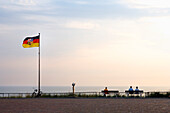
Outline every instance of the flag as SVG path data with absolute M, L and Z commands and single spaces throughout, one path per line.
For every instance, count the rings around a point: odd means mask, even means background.
M 23 42 L 22 46 L 25 48 L 38 47 L 39 47 L 39 37 L 41 36 L 37 35 L 39 36 L 31 37 L 26 37 Z

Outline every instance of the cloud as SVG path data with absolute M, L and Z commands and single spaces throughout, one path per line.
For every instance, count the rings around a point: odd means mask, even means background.
M 170 1 L 168 0 L 121 0 L 121 3 L 125 4 L 132 8 L 146 9 L 147 8 L 170 8 Z
M 110 5 L 116 3 L 115 1 L 111 0 L 107 0 L 103 1 L 99 0 L 61 0 L 64 2 L 73 4 L 84 5 Z
M 89 4 L 89 2 L 85 1 L 79 1 L 81 0 L 77 1 L 79 0 L 73 2 L 77 4 L 84 5 Z
M 36 5 L 36 4 L 35 0 L 12 0 L 10 1 L 14 4 L 27 6 L 25 5 Z
M 71 18 L 67 19 L 62 17 L 59 18 L 47 16 L 35 15 L 29 15 L 25 16 L 22 16 L 23 19 L 29 21 L 35 21 L 39 22 L 43 25 L 54 27 L 64 28 L 75 29 L 98 29 L 100 28 L 99 21 L 98 21 L 94 19 L 79 19 Z M 40 19 L 41 17 L 41 21 Z
M 86 22 L 76 21 L 72 21 L 65 24 L 66 29 L 67 28 L 81 29 L 96 29 L 100 26 L 99 25 L 93 22 L 87 22 L 89 21 Z
M 49 3 L 44 0 L 40 1 L 42 0 L 14 0 L 6 1 L 0 0 L 1 4 L 0 8 L 7 10 L 14 11 L 18 11 L 22 12 L 26 10 L 30 11 L 34 11 L 39 10 L 41 9 L 41 5 L 44 4 Z

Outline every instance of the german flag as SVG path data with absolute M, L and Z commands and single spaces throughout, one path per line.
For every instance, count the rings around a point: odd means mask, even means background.
M 25 48 L 38 47 L 39 47 L 39 37 L 41 36 L 37 35 L 39 36 L 31 37 L 26 37 L 23 42 L 22 46 Z

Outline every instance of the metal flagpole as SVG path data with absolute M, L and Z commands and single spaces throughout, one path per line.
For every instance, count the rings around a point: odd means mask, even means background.
M 39 34 L 39 50 L 38 55 L 39 53 L 39 59 L 38 72 L 38 96 L 42 95 L 40 93 L 40 32 Z

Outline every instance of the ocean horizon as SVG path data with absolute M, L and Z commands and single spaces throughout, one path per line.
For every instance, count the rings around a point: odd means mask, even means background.
M 37 90 L 37 86 L 0 86 L 0 93 L 32 93 L 36 88 Z M 68 92 L 72 92 L 72 87 L 70 86 L 41 86 L 41 91 L 45 93 L 59 93 Z M 75 86 L 75 92 L 101 92 L 101 90 L 103 90 L 106 86 Z M 165 91 L 170 91 L 170 87 L 166 86 L 138 86 L 140 90 L 143 90 L 144 92 Z M 129 89 L 129 86 L 108 86 L 107 85 L 108 90 L 118 90 L 119 92 L 123 92 L 128 89 Z M 134 90 L 136 86 L 133 86 L 133 88 Z

